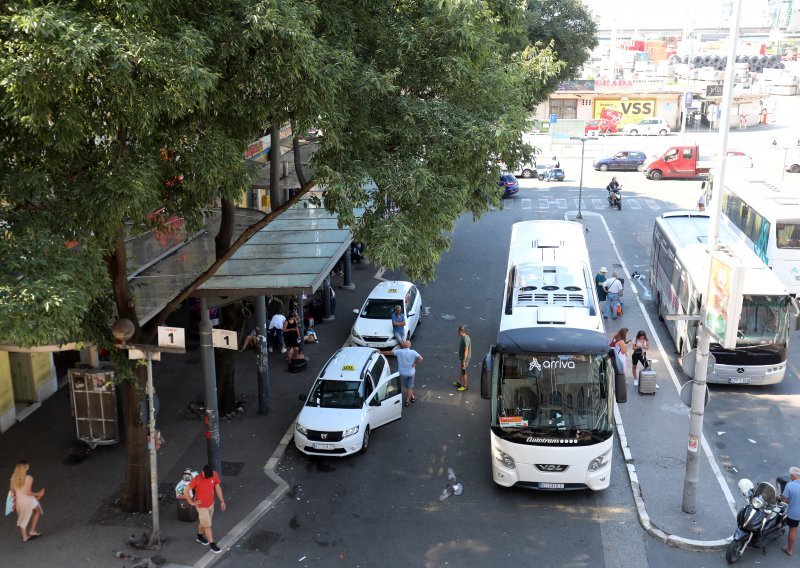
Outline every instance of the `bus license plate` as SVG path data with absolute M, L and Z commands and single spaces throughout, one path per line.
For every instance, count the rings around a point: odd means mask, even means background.
M 331 450 L 335 449 L 335 448 L 334 444 L 326 443 L 315 443 L 311 446 L 315 449 L 322 450 Z
M 733 377 L 728 379 L 729 384 L 749 384 L 750 382 L 750 378 Z
M 539 482 L 539 484 L 538 485 L 540 489 L 564 489 L 564 484 L 562 483 Z

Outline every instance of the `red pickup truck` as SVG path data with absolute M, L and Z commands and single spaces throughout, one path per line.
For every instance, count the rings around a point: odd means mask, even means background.
M 699 146 L 676 146 L 669 148 L 664 154 L 645 162 L 642 172 L 648 179 L 659 180 L 666 178 L 671 179 L 686 179 L 707 174 L 714 165 L 712 157 L 699 156 Z

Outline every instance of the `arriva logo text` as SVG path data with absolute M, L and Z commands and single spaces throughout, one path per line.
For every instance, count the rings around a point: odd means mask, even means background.
M 570 360 L 569 361 L 555 360 L 546 360 L 540 363 L 536 358 L 533 358 L 529 365 L 529 371 L 545 369 L 575 369 L 575 362 Z

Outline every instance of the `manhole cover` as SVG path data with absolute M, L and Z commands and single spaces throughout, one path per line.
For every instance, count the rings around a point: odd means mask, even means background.
M 662 468 L 676 470 L 683 469 L 685 466 L 685 461 L 682 459 L 674 457 L 661 457 L 656 460 L 655 463 Z

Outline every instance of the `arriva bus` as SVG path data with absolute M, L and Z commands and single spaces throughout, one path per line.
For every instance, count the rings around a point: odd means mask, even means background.
M 795 191 L 790 191 L 788 187 L 783 188 L 762 180 L 733 179 L 725 182 L 725 187 L 722 193 L 722 219 L 755 253 L 764 263 L 776 273 L 791 294 L 795 297 L 800 291 L 800 199 Z M 708 201 L 712 198 L 711 186 L 714 181 L 710 180 L 707 185 Z
M 727 350 L 717 343 L 711 343 L 710 351 L 715 360 L 713 372 L 709 371 L 707 380 L 712 383 L 765 385 L 781 382 L 785 373 L 788 347 L 791 297 L 777 275 L 768 269 L 754 253 L 745 247 L 728 227 L 721 225 L 719 243 L 739 258 L 745 267 L 742 310 L 738 328 L 736 350 Z M 707 291 L 711 257 L 707 250 L 707 239 L 711 218 L 705 213 L 683 211 L 664 214 L 656 220 L 653 236 L 650 281 L 656 296 L 659 319 L 663 319 L 682 358 L 697 347 L 698 323 L 686 320 L 666 320 L 666 314 L 698 314 L 702 312 L 703 298 Z
M 490 442 L 493 479 L 499 485 L 551 490 L 584 489 L 600 490 L 608 487 L 611 473 L 613 429 L 614 374 L 595 289 L 582 224 L 564 221 L 527 221 L 513 225 L 500 325 L 496 343 L 484 359 L 480 394 L 491 402 Z

